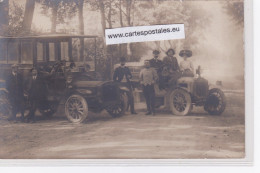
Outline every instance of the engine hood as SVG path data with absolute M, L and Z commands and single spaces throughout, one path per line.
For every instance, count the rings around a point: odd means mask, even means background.
M 83 87 L 98 87 L 111 82 L 106 81 L 76 81 L 74 82 L 73 83 L 74 86 L 82 88 Z
M 194 82 L 195 78 L 191 77 L 182 77 L 178 79 L 178 83 L 190 83 Z

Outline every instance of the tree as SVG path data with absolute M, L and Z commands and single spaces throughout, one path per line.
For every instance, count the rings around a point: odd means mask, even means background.
M 224 8 L 226 12 L 236 24 L 241 26 L 242 25 L 244 24 L 244 2 L 242 1 L 234 1 L 236 2 L 227 1 L 224 6 Z
M 51 18 L 51 31 L 52 33 L 56 33 L 57 24 L 59 24 L 64 23 L 65 19 L 74 17 L 76 15 L 77 7 L 74 0 L 37 0 L 41 5 L 42 3 L 42 13 Z M 50 15 L 49 10 L 51 10 L 51 14 Z
M 31 29 L 31 28 L 33 17 L 35 6 L 35 0 L 26 0 L 25 9 L 23 23 L 22 25 L 25 33 L 30 33 Z
M 80 35 L 84 35 L 84 21 L 83 12 L 84 0 L 79 0 L 75 1 L 75 2 L 78 9 L 79 25 L 79 33 Z M 80 61 L 82 61 L 84 57 L 84 38 L 80 38 Z
M 9 21 L 8 13 L 9 15 L 9 0 L 2 0 L 0 3 L 0 35 L 4 34 L 5 29 L 8 25 Z
M 204 34 L 205 26 L 208 26 L 210 22 L 209 18 L 209 14 L 198 5 L 194 2 L 188 1 L 190 2 L 183 1 L 185 2 L 175 1 L 152 1 L 154 2 L 139 1 L 136 9 L 142 9 L 140 10 L 136 10 L 135 16 L 139 16 L 135 20 L 135 25 L 147 25 L 166 24 L 183 23 L 185 26 L 185 40 L 170 40 L 158 42 L 154 42 L 154 48 L 159 49 L 164 52 L 169 48 L 173 48 L 177 49 L 188 48 L 196 50 L 200 39 L 203 38 Z

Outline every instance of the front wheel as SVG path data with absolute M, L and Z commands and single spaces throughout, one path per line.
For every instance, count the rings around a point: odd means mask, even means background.
M 192 106 L 190 94 L 186 91 L 182 89 L 174 89 L 170 95 L 170 99 L 169 102 L 171 110 L 174 115 L 179 115 L 183 116 L 188 114 L 191 110 Z
M 79 95 L 71 95 L 67 100 L 65 104 L 65 115 L 67 116 L 68 120 L 72 122 L 73 123 L 80 123 L 84 121 L 87 117 L 88 113 L 88 105 L 86 99 Z
M 122 93 L 121 95 L 120 93 L 120 99 L 118 103 L 117 104 L 109 105 L 106 109 L 107 111 L 111 116 L 117 118 L 115 117 L 119 117 L 122 116 L 125 112 L 127 108 L 128 104 L 128 98 L 126 93 Z
M 214 115 L 219 115 L 225 110 L 226 104 L 226 99 L 224 93 L 220 89 L 216 88 L 209 90 L 209 95 L 204 106 L 204 110 L 208 112 L 209 114 Z

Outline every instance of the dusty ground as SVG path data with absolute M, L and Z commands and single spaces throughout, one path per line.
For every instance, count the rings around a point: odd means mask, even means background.
M 244 99 L 242 93 L 229 93 L 225 93 L 228 101 L 226 111 L 220 116 L 210 116 L 201 108 L 195 108 L 190 116 L 176 116 L 164 111 L 159 111 L 155 117 L 149 116 L 145 116 L 143 110 L 138 110 L 139 115 L 132 115 L 128 114 L 122 117 L 116 119 L 112 118 L 105 112 L 101 114 L 91 114 L 89 119 L 86 123 L 78 125 L 74 125 L 67 121 L 67 120 L 61 111 L 50 120 L 45 120 L 38 117 L 39 120 L 33 124 L 17 123 L 10 123 L 6 121 L 0 121 L 0 158 L 85 158 L 144 158 L 163 158 L 180 159 L 184 158 L 188 159 L 195 158 L 240 158 L 244 157 L 245 143 L 244 139 L 245 135 Z

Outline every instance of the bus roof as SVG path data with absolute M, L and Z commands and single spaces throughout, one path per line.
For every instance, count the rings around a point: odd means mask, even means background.
M 12 36 L 0 36 L 0 39 L 61 39 L 78 38 L 96 38 L 99 36 L 93 35 L 79 35 L 63 34 L 48 34 L 44 35 L 37 35 L 21 36 L 14 37 Z

